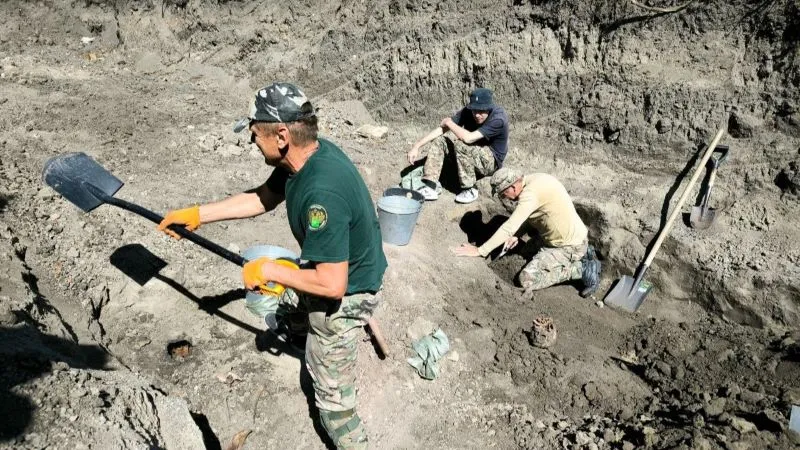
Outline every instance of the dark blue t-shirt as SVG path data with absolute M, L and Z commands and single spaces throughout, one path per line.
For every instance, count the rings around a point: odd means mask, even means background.
M 508 150 L 509 124 L 508 116 L 503 108 L 499 106 L 495 106 L 490 112 L 485 122 L 480 127 L 475 121 L 471 110 L 463 108 L 452 116 L 452 120 L 460 126 L 471 132 L 477 130 L 485 137 L 473 143 L 467 145 L 489 146 L 493 153 L 498 169 L 501 167 Z

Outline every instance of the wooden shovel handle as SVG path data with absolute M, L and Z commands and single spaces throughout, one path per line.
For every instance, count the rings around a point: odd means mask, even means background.
M 389 352 L 389 348 L 386 342 L 382 332 L 379 326 L 377 321 L 374 317 L 370 317 L 367 324 L 368 331 L 374 339 L 378 347 L 384 358 L 388 358 L 390 353 Z
M 656 254 L 667 235 L 674 221 L 681 212 L 681 208 L 690 194 L 692 188 L 700 175 L 702 170 L 705 166 L 725 132 L 724 126 L 717 133 L 711 143 L 708 147 L 692 177 L 689 181 L 671 214 L 667 222 L 659 235 L 657 240 L 644 262 L 644 266 L 650 266 Z

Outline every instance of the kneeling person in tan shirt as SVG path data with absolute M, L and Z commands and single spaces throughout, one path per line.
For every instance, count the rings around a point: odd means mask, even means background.
M 522 270 L 519 276 L 522 286 L 528 291 L 538 290 L 569 280 L 582 279 L 585 285 L 580 295 L 587 296 L 595 292 L 599 284 L 600 264 L 587 240 L 587 228 L 578 215 L 572 201 L 565 188 L 555 177 L 544 173 L 535 173 L 523 176 L 511 168 L 503 167 L 492 176 L 491 183 L 494 194 L 519 201 L 511 216 L 494 234 L 489 240 L 479 247 L 469 244 L 464 244 L 453 251 L 460 256 L 487 256 L 494 250 L 502 245 L 506 251 L 515 247 L 520 241 L 515 235 L 526 222 L 539 232 L 545 245 Z

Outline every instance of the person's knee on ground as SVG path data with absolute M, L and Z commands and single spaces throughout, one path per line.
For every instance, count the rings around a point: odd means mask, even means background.
M 519 281 L 521 286 L 525 292 L 531 292 L 543 289 L 552 285 L 541 270 L 522 270 L 519 275 Z

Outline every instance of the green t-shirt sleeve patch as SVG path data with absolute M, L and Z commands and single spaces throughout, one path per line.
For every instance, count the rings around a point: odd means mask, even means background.
M 305 238 L 303 242 L 301 258 L 307 260 L 317 262 L 340 262 L 349 260 L 349 232 L 351 217 L 350 205 L 340 196 L 333 193 L 323 191 L 317 193 L 307 200 L 303 219 L 305 230 Z

